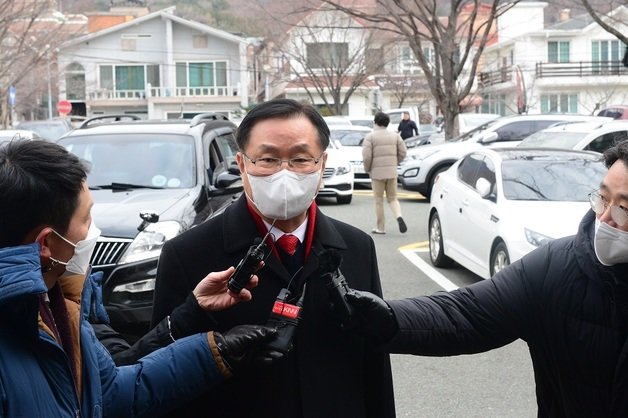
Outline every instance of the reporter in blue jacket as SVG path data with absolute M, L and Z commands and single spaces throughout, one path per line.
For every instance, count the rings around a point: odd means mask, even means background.
M 275 334 L 273 329 L 257 325 L 242 325 L 221 334 L 216 332 L 200 333 L 180 339 L 128 366 L 116 367 L 110 355 L 98 341 L 87 319 L 93 284 L 87 273 L 89 260 L 99 232 L 91 218 L 92 197 L 86 182 L 86 169 L 75 156 L 56 144 L 44 141 L 19 140 L 0 146 L 0 394 L 0 415 L 4 417 L 155 417 L 199 395 L 249 364 L 270 361 L 260 346 Z

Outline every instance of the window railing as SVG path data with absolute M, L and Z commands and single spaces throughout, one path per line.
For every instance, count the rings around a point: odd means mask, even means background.
M 91 100 L 131 100 L 144 99 L 152 97 L 228 97 L 237 96 L 239 91 L 238 86 L 223 86 L 201 87 L 178 87 L 174 88 L 168 87 L 149 87 L 145 90 L 99 90 L 88 93 Z
M 588 61 L 578 61 L 580 62 L 558 63 L 539 62 L 535 66 L 535 78 L 565 77 L 581 77 L 604 76 L 615 76 L 628 75 L 628 68 L 624 67 L 620 61 L 608 61 L 604 62 Z M 504 67 L 498 70 L 481 72 L 478 75 L 478 82 L 481 88 L 507 82 L 514 81 L 512 67 Z

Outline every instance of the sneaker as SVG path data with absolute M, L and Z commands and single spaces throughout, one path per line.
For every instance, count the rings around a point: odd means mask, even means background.
M 382 231 L 376 228 L 373 228 L 372 231 L 373 234 L 385 234 L 385 231 Z
M 399 226 L 399 230 L 401 233 L 405 233 L 407 231 L 407 227 L 402 217 L 398 217 L 397 220 Z

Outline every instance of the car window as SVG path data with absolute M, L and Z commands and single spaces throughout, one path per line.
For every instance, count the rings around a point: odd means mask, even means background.
M 227 134 L 221 135 L 216 138 L 216 143 L 221 154 L 222 158 L 225 162 L 227 166 L 237 165 L 236 160 L 236 155 L 238 148 L 236 142 L 235 137 L 232 132 Z
M 586 201 L 588 193 L 598 188 L 600 179 L 604 177 L 606 170 L 602 162 L 593 159 L 585 160 L 578 158 L 560 158 L 548 156 L 531 159 L 524 156 L 516 159 L 506 160 L 502 163 L 502 181 L 504 196 L 510 200 L 557 201 Z
M 365 132 L 341 131 L 335 131 L 331 130 L 331 139 L 336 139 L 340 141 L 341 145 L 346 146 L 361 146 L 364 139 L 367 133 Z
M 59 143 L 91 165 L 87 180 L 91 188 L 109 188 L 116 183 L 140 187 L 161 188 L 187 188 L 195 186 L 195 154 L 193 138 L 187 135 L 157 134 L 106 135 L 74 136 L 62 139 Z
M 476 154 L 470 154 L 463 158 L 458 167 L 457 172 L 458 177 L 460 181 L 466 184 L 470 187 L 474 189 L 478 176 L 477 174 L 480 167 L 483 163 L 483 156 Z
M 610 132 L 600 136 L 591 141 L 584 149 L 598 152 L 603 153 L 607 149 L 611 147 L 617 143 L 622 141 L 628 139 L 628 131 L 619 131 L 615 132 Z

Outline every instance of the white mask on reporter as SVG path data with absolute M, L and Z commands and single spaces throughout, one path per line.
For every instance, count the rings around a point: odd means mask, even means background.
M 596 219 L 595 225 L 594 249 L 599 262 L 606 266 L 611 266 L 617 264 L 628 263 L 628 232 L 620 230 Z
M 102 233 L 92 220 L 87 235 L 84 240 L 79 241 L 75 244 L 70 241 L 57 232 L 53 230 L 54 233 L 66 242 L 74 247 L 74 253 L 70 259 L 66 262 L 61 261 L 51 257 L 49 258 L 56 263 L 64 265 L 66 269 L 66 273 L 84 275 L 86 274 L 89 267 L 90 260 L 98 239 Z
M 320 181 L 320 171 L 306 174 L 296 173 L 287 169 L 283 169 L 276 173 L 266 176 L 255 176 L 247 173 L 253 196 L 251 200 L 260 213 L 269 219 L 284 220 L 293 218 L 303 213 L 307 210 L 318 193 Z

